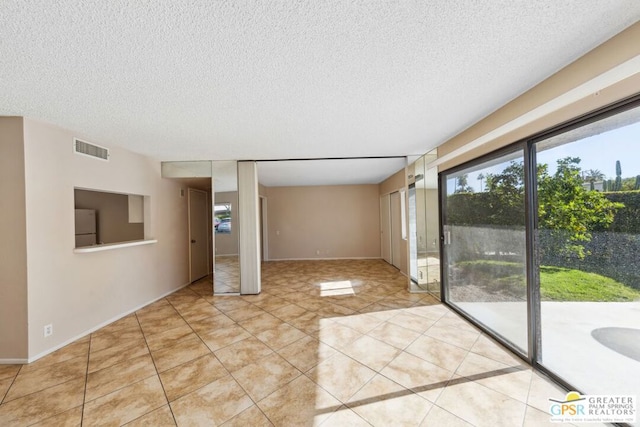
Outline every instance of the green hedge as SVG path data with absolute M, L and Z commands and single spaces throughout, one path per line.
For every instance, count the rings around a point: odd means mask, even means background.
M 503 206 L 497 197 L 488 192 L 480 193 L 458 193 L 447 196 L 447 223 L 451 225 L 472 225 L 480 226 L 489 225 L 508 226 L 525 224 L 524 207 L 524 202 L 511 206 Z M 610 231 L 635 234 L 640 234 L 640 190 L 635 191 L 613 192 L 602 193 L 610 201 L 623 203 L 625 207 L 617 211 L 612 224 L 608 228 L 594 231 Z
M 504 205 L 495 194 L 488 192 L 480 193 L 458 193 L 447 196 L 447 224 L 452 225 L 486 226 L 486 225 L 507 226 L 514 226 L 512 225 L 524 226 L 525 222 L 524 198 L 520 204 L 512 205 Z
M 606 231 L 610 231 L 636 234 L 640 234 L 640 190 L 635 191 L 613 192 L 604 193 L 605 196 L 609 201 L 622 203 L 626 206 L 616 212 L 613 223 L 610 226 Z
M 549 230 L 540 229 L 538 235 L 540 246 L 543 250 L 541 254 L 541 261 L 545 265 L 588 271 L 612 278 L 626 285 L 640 290 L 640 207 L 640 191 L 604 192 L 605 197 L 610 201 L 623 203 L 625 207 L 616 212 L 613 223 L 605 229 L 591 231 L 591 240 L 584 244 L 587 255 L 584 259 L 567 257 L 545 251 L 544 248 L 553 248 L 558 239 L 563 239 L 561 234 L 552 235 Z M 461 229 L 486 230 L 480 239 L 478 232 L 465 239 L 466 234 L 456 235 L 456 239 L 466 243 L 457 246 L 459 250 L 473 253 L 456 253 L 455 259 L 461 261 L 482 258 L 487 251 L 497 254 L 501 251 L 518 253 L 511 246 L 523 247 L 523 243 L 512 230 L 514 226 L 524 226 L 524 208 L 522 203 L 517 206 L 500 206 L 497 202 L 497 198 L 488 192 L 481 193 L 460 193 L 447 196 L 447 224 L 455 226 L 451 230 Z M 507 256 L 495 257 L 506 260 Z M 492 244 L 494 249 L 484 247 Z M 501 233 L 507 233 L 504 239 Z

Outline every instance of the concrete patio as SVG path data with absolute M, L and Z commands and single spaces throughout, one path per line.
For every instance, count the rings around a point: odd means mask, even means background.
M 541 302 L 542 326 L 542 364 L 586 393 L 603 395 L 607 394 L 622 395 L 630 394 L 640 396 L 640 362 L 611 348 L 624 347 L 628 355 L 631 348 L 637 355 L 640 350 L 640 340 L 617 342 L 622 337 L 611 333 L 606 346 L 598 341 L 591 333 L 606 328 L 628 328 L 630 332 L 640 332 L 640 302 Z M 462 302 L 456 304 L 466 312 L 506 338 L 520 348 L 527 349 L 527 319 L 525 302 L 488 302 L 476 303 Z

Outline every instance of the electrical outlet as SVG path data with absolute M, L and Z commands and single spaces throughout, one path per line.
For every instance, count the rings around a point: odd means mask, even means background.
M 53 333 L 53 328 L 52 324 L 49 324 L 44 326 L 44 337 L 48 337 L 52 335 Z
M 320 255 L 321 251 L 319 249 L 317 250 L 316 251 L 316 255 Z

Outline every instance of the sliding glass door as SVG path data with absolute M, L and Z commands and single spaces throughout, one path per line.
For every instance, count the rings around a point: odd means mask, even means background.
M 541 302 L 541 344 L 537 361 L 586 394 L 640 395 L 640 108 L 633 108 L 535 142 L 537 170 L 538 253 Z
M 640 220 L 640 96 L 574 121 L 558 128 L 440 174 L 440 194 L 442 206 L 441 243 L 444 258 L 442 270 L 444 301 L 473 320 L 488 332 L 565 385 L 584 394 L 603 395 L 640 395 Z
M 524 153 L 521 148 L 475 165 L 444 174 L 442 183 L 444 276 L 447 301 L 488 328 L 522 354 L 527 354 L 527 326 L 525 208 L 524 167 Z

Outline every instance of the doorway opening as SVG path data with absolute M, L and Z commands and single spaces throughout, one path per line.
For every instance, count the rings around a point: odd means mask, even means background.
M 208 228 L 209 220 L 208 195 L 206 191 L 188 188 L 188 207 L 189 229 L 189 279 L 191 283 L 204 277 L 209 274 L 209 232 Z

